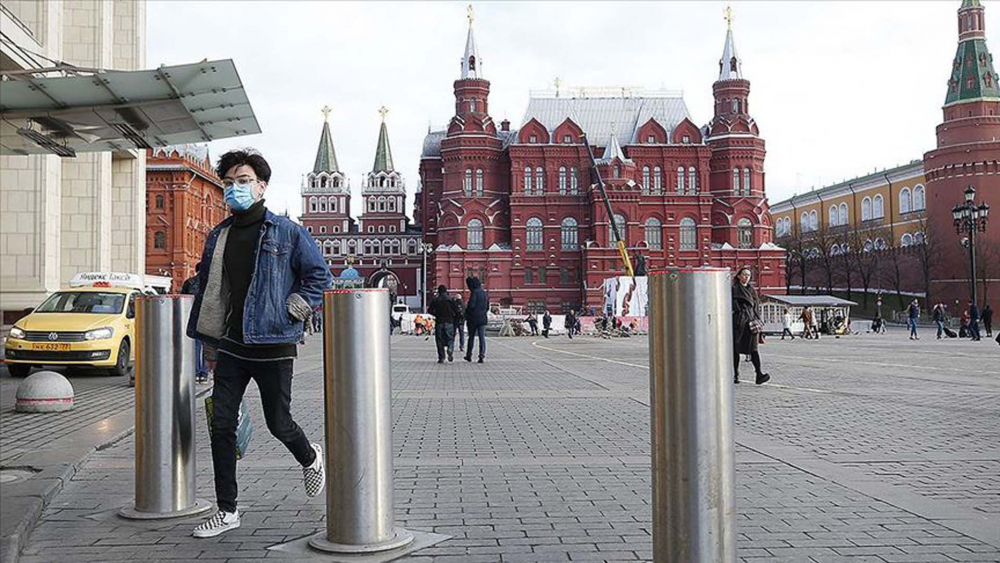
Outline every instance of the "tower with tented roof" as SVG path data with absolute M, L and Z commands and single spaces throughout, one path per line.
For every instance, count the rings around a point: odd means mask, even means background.
M 405 213 L 405 183 L 402 175 L 394 166 L 386 121 L 387 108 L 383 107 L 379 109 L 381 120 L 373 167 L 365 176 L 362 191 L 363 208 L 359 228 L 360 232 L 366 234 L 378 234 L 401 233 L 406 231 L 407 219 Z
M 303 219 L 309 219 L 314 226 L 316 234 L 349 232 L 351 224 L 350 213 L 350 187 L 348 178 L 339 168 L 335 149 L 328 118 L 332 110 L 325 106 L 322 110 L 324 118 L 321 134 L 312 170 L 303 177 L 301 192 L 302 198 Z

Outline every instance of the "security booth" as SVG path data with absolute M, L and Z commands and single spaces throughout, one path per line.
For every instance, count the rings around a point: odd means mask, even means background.
M 851 307 L 858 305 L 855 302 L 829 295 L 761 295 L 761 314 L 765 333 L 780 334 L 783 330 L 783 317 L 786 309 L 791 313 L 792 319 L 791 329 L 793 333 L 800 333 L 804 331 L 804 326 L 800 317 L 805 307 L 812 307 L 817 325 L 824 334 L 843 334 L 848 332 L 847 327 L 850 322 L 850 315 Z

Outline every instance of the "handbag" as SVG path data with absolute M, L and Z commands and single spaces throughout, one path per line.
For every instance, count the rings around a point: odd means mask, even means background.
M 241 401 L 237 419 L 236 444 L 236 453 L 237 459 L 242 459 L 247 450 L 253 434 L 253 425 L 246 407 L 245 401 Z M 207 396 L 205 400 L 206 416 L 210 435 L 211 433 L 214 414 L 214 404 L 212 396 Z

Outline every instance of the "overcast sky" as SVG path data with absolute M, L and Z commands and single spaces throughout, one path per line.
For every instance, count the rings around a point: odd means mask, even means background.
M 274 170 L 267 198 L 271 209 L 299 215 L 301 178 L 313 165 L 322 125 L 321 107 L 333 108 L 329 119 L 340 167 L 350 178 L 356 215 L 363 174 L 372 168 L 380 118 L 377 109 L 385 104 L 395 167 L 404 174 L 408 193 L 407 214 L 412 216 L 412 195 L 418 184 L 419 153 L 429 124 L 441 129 L 454 113 L 452 83 L 457 78 L 467 30 L 466 2 L 186 2 L 150 0 L 148 7 L 148 67 L 233 58 L 264 133 L 211 144 L 213 158 L 234 146 L 254 146 L 266 156 Z M 932 148 L 957 40 L 956 12 L 960 1 L 937 2 L 733 2 L 735 39 L 745 77 L 751 81 L 750 109 L 767 144 L 766 187 L 770 201 L 916 159 Z M 682 91 L 692 119 L 701 126 L 712 118 L 712 84 L 716 79 L 725 36 L 724 2 L 562 2 L 474 2 L 476 35 L 485 77 L 491 81 L 490 113 L 497 122 L 505 118 L 520 126 L 530 90 L 549 89 L 557 76 L 566 90 L 582 86 L 631 86 Z M 986 2 L 988 37 L 993 37 L 999 5 Z

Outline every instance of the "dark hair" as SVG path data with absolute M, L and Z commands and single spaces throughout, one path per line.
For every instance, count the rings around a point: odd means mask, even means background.
M 221 179 L 231 168 L 245 165 L 250 166 L 254 171 L 258 179 L 268 183 L 271 176 L 271 169 L 266 160 L 256 150 L 249 148 L 229 151 L 221 156 L 216 166 L 216 173 Z

